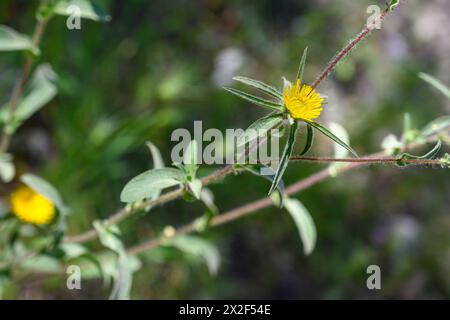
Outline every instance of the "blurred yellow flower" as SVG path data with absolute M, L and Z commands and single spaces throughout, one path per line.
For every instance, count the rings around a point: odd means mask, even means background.
M 26 186 L 21 186 L 12 193 L 10 197 L 11 207 L 12 211 L 18 218 L 24 222 L 39 225 L 47 224 L 51 222 L 55 215 L 55 206 L 45 197 Z
M 304 84 L 302 85 L 298 79 L 295 84 L 291 84 L 285 87 L 283 94 L 283 100 L 286 107 L 290 115 L 295 119 L 310 121 L 320 116 L 322 109 L 322 104 L 324 99 L 315 91 L 313 87 Z

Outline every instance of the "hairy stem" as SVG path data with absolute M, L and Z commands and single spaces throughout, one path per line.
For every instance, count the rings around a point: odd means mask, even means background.
M 312 85 L 313 88 L 315 88 L 322 82 L 328 78 L 331 73 L 336 67 L 340 61 L 350 53 L 356 46 L 359 43 L 363 40 L 368 36 L 369 36 L 375 25 L 371 26 L 367 26 L 354 38 L 330 61 L 328 65 L 320 74 Z M 388 8 L 381 13 L 378 21 L 381 23 L 385 18 L 389 12 Z

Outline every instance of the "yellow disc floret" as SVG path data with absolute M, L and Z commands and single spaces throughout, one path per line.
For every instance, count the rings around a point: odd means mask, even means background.
M 27 186 L 21 186 L 12 193 L 10 197 L 11 207 L 12 211 L 18 218 L 24 222 L 32 224 L 41 225 L 50 223 L 53 219 L 55 215 L 55 208 L 52 202 L 42 195 Z
M 315 91 L 313 87 L 305 84 L 301 85 L 300 80 L 297 80 L 295 84 L 288 85 L 284 90 L 283 95 L 283 101 L 290 115 L 295 119 L 299 119 L 309 121 L 311 121 L 316 118 L 319 117 L 322 110 L 323 98 Z

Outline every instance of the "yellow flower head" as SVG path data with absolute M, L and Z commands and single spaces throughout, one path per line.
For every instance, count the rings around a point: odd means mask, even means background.
M 52 202 L 51 202 L 45 197 L 26 186 L 21 186 L 13 192 L 10 197 L 11 207 L 12 211 L 18 218 L 24 222 L 39 225 L 47 224 L 51 222 L 55 215 L 55 208 Z
M 323 99 L 314 89 L 314 88 L 308 85 L 301 85 L 300 80 L 297 80 L 295 84 L 288 85 L 284 90 L 283 95 L 283 100 L 286 107 L 291 116 L 295 119 L 299 119 L 304 120 L 311 121 L 316 118 L 319 117 L 322 110 Z

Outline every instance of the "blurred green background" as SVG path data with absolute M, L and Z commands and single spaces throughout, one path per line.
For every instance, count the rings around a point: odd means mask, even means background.
M 193 129 L 193 120 L 203 120 L 203 128 L 244 128 L 266 112 L 225 92 L 220 86 L 229 85 L 233 75 L 243 75 L 281 86 L 281 77 L 294 78 L 303 47 L 310 46 L 305 76 L 310 83 L 335 53 L 365 25 L 369 4 L 384 6 L 385 1 L 291 0 L 270 0 L 252 1 L 236 0 L 108 1 L 98 1 L 111 13 L 112 21 L 105 24 L 82 20 L 82 30 L 68 31 L 65 17 L 54 17 L 44 36 L 40 61 L 50 63 L 59 77 L 59 94 L 50 104 L 26 123 L 14 138 L 12 150 L 22 171 L 35 171 L 50 181 L 58 188 L 73 211 L 69 219 L 69 234 L 75 234 L 90 228 L 92 221 L 107 217 L 121 206 L 119 195 L 124 184 L 133 176 L 152 167 L 145 141 L 149 140 L 159 147 L 166 161 L 170 164 L 170 133 L 177 128 Z M 220 249 L 222 262 L 217 276 L 209 275 L 206 266 L 175 250 L 156 250 L 142 256 L 143 266 L 134 278 L 132 298 L 160 299 L 229 298 L 281 299 L 332 298 L 450 298 L 450 204 L 448 171 L 430 168 L 397 168 L 383 166 L 360 169 L 327 181 L 296 195 L 310 211 L 318 228 L 318 243 L 312 256 L 304 257 L 297 231 L 289 215 L 279 209 L 271 208 L 205 233 L 205 237 Z M 415 125 L 419 128 L 439 116 L 449 114 L 450 104 L 439 92 L 418 78 L 418 72 L 428 72 L 449 85 L 450 3 L 445 0 L 410 1 L 387 19 L 383 27 L 360 45 L 318 90 L 330 100 L 320 119 L 322 123 L 338 122 L 348 130 L 352 145 L 360 155 L 379 151 L 382 139 L 389 133 L 401 134 L 403 114 L 409 112 Z M 120 225 L 126 244 L 133 245 L 158 234 L 167 225 L 179 226 L 203 214 L 203 205 L 178 200 L 144 215 L 137 215 Z M 81 291 L 67 291 L 63 276 L 42 277 L 38 275 L 16 281 L 11 298 L 106 298 L 109 291 L 96 281 L 84 282 Z M 219 209 L 225 211 L 266 195 L 269 185 L 255 176 L 241 175 L 212 186 Z M 2 0 L 0 4 L 0 23 L 8 25 L 23 33 L 31 34 L 35 23 L 34 14 L 38 1 Z M 2 53 L 0 57 L 0 103 L 7 102 L 13 85 L 19 74 L 23 57 L 16 53 Z M 323 167 L 315 164 L 291 164 L 284 179 L 289 184 L 308 176 Z M 382 273 L 382 290 L 369 291 L 366 287 L 366 267 L 373 264 L 379 265 Z M 331 155 L 334 145 L 318 136 L 311 155 Z M 94 250 L 102 247 L 94 241 L 88 245 Z M 9 187 L 2 186 L 2 192 L 8 195 Z

